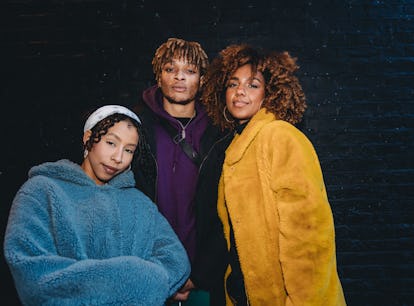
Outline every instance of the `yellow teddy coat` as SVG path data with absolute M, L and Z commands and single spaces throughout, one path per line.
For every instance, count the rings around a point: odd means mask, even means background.
M 225 236 L 230 249 L 230 234 L 229 217 L 233 226 L 236 246 L 244 278 L 247 295 L 251 306 L 306 305 L 346 305 L 336 266 L 334 223 L 326 192 L 318 158 L 310 141 L 296 128 L 287 122 L 275 119 L 274 115 L 262 108 L 250 121 L 240 136 L 237 134 L 227 150 L 219 185 L 218 206 L 219 216 L 223 223 Z M 232 304 L 226 292 L 226 306 Z M 226 273 L 226 279 L 230 272 L 230 265 Z

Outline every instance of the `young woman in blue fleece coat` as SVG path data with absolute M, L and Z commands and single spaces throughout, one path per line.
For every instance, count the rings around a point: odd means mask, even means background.
M 20 189 L 15 197 L 10 213 L 5 236 L 4 249 L 5 257 L 11 270 L 20 299 L 24 305 L 161 305 L 180 288 L 189 277 L 190 267 L 186 252 L 167 221 L 158 211 L 156 206 L 142 193 L 135 188 L 135 182 L 130 168 L 135 152 L 139 151 L 140 119 L 128 109 L 117 105 L 107 105 L 95 111 L 85 123 L 83 141 L 85 150 L 83 163 L 79 165 L 67 160 L 45 163 L 31 168 L 28 180 Z

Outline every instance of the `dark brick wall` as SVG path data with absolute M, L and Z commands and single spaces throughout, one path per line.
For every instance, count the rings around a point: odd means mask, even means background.
M 338 269 L 349 305 L 414 305 L 414 205 L 413 177 L 414 57 L 414 1 L 364 1 L 360 0 L 274 1 L 158 1 L 34 1 L 3 1 L 0 5 L 0 84 L 2 146 L 0 164 L 1 204 L 0 208 L 2 237 L 13 196 L 25 179 L 28 169 L 35 164 L 64 157 L 79 160 L 82 113 L 91 107 L 107 103 L 117 103 L 132 107 L 143 89 L 154 82 L 150 64 L 153 53 L 160 43 L 173 36 L 200 41 L 211 57 L 230 43 L 246 42 L 280 50 L 287 50 L 297 57 L 301 68 L 299 75 L 307 95 L 309 107 L 301 127 L 313 142 L 319 155 L 336 224 Z M 12 281 L 2 254 L 1 273 L 2 305 L 18 304 Z

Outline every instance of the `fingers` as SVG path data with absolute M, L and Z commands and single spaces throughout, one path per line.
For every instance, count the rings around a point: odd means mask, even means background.
M 178 292 L 183 292 L 191 290 L 195 288 L 194 284 L 193 283 L 189 278 L 186 283 L 184 285 Z
M 173 296 L 173 300 L 176 301 L 186 301 L 188 298 L 190 293 L 189 289 L 188 291 L 182 292 L 178 292 Z

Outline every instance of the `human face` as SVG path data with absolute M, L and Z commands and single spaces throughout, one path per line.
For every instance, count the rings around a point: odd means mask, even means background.
M 228 81 L 226 92 L 226 106 L 231 115 L 241 124 L 251 119 L 259 110 L 265 97 L 265 81 L 261 72 L 257 72 L 254 76 L 252 73 L 252 68 L 249 63 L 238 68 Z
M 166 63 L 162 68 L 159 80 L 159 86 L 161 89 L 166 100 L 171 103 L 185 105 L 195 101 L 196 95 L 199 89 L 200 81 L 200 73 L 197 66 L 189 63 L 183 59 L 174 58 L 171 63 Z
M 136 148 L 137 150 L 139 136 L 138 135 L 137 129 L 129 120 L 125 120 L 116 123 L 110 128 L 108 130 L 107 134 L 103 135 L 101 139 L 98 143 L 94 143 L 86 158 L 82 164 L 82 167 L 86 174 L 98 185 L 103 185 L 114 177 L 128 168 L 132 161 Z M 91 130 L 85 132 L 84 137 L 84 143 L 88 140 L 91 135 Z

